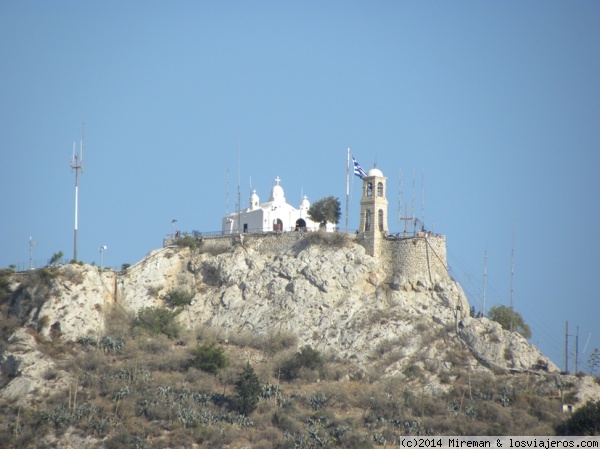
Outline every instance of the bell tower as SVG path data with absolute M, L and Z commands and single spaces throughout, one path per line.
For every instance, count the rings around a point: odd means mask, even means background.
M 359 229 L 359 234 L 363 238 L 366 251 L 370 256 L 379 256 L 381 247 L 381 243 L 385 235 L 389 234 L 387 219 L 388 202 L 386 198 L 386 178 L 380 170 L 376 168 L 372 168 L 363 179 L 363 184 L 362 197 L 360 202 L 361 210 Z

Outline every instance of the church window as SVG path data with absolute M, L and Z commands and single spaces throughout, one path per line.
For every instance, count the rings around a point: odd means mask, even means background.
M 371 223 L 371 211 L 368 209 L 367 208 L 365 215 L 365 231 L 370 231 Z
M 383 191 L 383 183 L 381 182 L 380 181 L 377 185 L 377 195 L 378 197 L 382 197 L 384 196 Z
M 384 229 L 384 214 L 382 209 L 379 209 L 378 214 L 378 225 L 379 231 L 383 231 Z

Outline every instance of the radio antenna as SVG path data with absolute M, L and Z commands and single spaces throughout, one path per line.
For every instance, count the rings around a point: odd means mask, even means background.
M 238 174 L 237 197 L 237 220 L 238 234 L 240 233 L 241 217 L 240 218 L 241 212 L 241 193 L 240 189 L 241 179 L 240 154 L 240 142 L 238 137 L 237 146 L 237 156 Z
M 408 209 L 408 201 L 404 205 L 404 210 L 405 208 L 404 217 L 402 214 L 402 200 L 403 198 L 402 187 L 403 189 L 402 174 L 400 170 L 399 174 L 400 178 L 399 185 L 399 210 L 398 212 L 399 216 L 398 220 L 400 222 L 404 221 L 404 228 L 403 235 L 404 237 L 408 236 L 408 223 L 414 221 L 414 213 L 409 216 Z M 413 194 L 413 205 L 412 207 L 414 212 L 414 191 Z M 414 177 L 413 179 L 413 191 L 414 189 Z
M 425 228 L 425 221 L 424 223 L 425 217 L 425 200 L 424 179 L 424 169 L 422 169 L 422 182 L 421 191 L 422 189 L 421 196 L 421 223 L 422 229 L 424 232 Z
M 33 241 L 32 237 L 30 235 L 29 240 L 29 269 L 32 270 L 33 268 L 33 249 L 37 244 L 37 243 Z
M 78 184 L 79 172 L 83 173 L 83 167 L 84 159 L 83 161 L 85 134 L 85 122 L 83 122 L 82 129 L 82 139 L 80 143 L 80 150 L 78 154 L 76 151 L 76 142 L 73 143 L 73 153 L 71 161 L 71 169 L 75 171 L 75 210 L 74 233 L 74 251 L 73 260 L 77 262 L 78 230 Z
M 229 166 L 227 163 L 226 168 L 226 217 L 230 216 L 229 215 Z

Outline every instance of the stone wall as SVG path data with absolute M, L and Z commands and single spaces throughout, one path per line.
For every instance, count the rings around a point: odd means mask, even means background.
M 428 235 L 424 234 L 416 237 L 396 238 L 389 238 L 382 241 L 381 254 L 381 262 L 389 266 L 393 267 L 393 274 L 401 276 L 408 280 L 422 279 L 426 275 L 426 279 L 435 282 L 444 279 L 448 277 L 446 255 L 446 247 L 445 236 L 437 235 Z
M 397 238 L 380 238 L 380 262 L 386 267 L 394 267 L 389 274 L 398 275 L 408 280 L 424 279 L 435 282 L 448 278 L 447 268 L 445 236 L 428 234 L 423 234 L 415 237 Z M 348 234 L 289 232 L 281 233 L 245 234 L 239 234 L 206 238 L 201 239 L 198 251 L 216 255 L 227 252 L 235 245 L 242 245 L 264 254 L 278 255 L 283 254 L 295 256 L 312 243 L 316 243 L 320 239 L 330 243 L 336 239 L 345 239 L 356 242 L 368 249 L 369 244 L 373 245 L 372 236 L 370 241 L 364 233 L 358 235 Z

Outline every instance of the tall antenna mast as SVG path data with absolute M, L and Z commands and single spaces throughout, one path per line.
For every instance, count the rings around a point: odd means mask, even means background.
M 240 154 L 240 148 L 239 137 L 238 140 L 237 145 L 238 167 L 238 175 L 237 198 L 237 220 L 238 234 L 240 233 L 241 211 L 241 193 L 240 189 L 241 179 Z
M 33 262 L 32 264 L 33 257 L 32 259 L 33 253 L 33 249 L 37 244 L 37 243 L 33 241 L 32 237 L 30 237 L 29 240 L 29 269 L 32 270 L 33 268 Z
M 568 329 L 568 321 L 566 321 L 565 338 L 565 371 L 568 375 L 569 372 L 568 367 L 569 355 L 569 351 L 568 336 L 569 338 Z
M 576 329 L 576 333 L 575 352 L 575 369 L 574 374 L 577 375 L 578 371 L 578 363 L 579 343 L 579 326 L 577 326 Z
M 423 229 L 422 229 L 424 232 L 425 225 L 424 221 L 425 209 L 424 205 L 425 201 L 424 182 L 424 171 L 422 168 L 422 179 L 421 206 L 421 224 Z
M 84 151 L 85 129 L 85 121 L 82 126 L 82 139 L 80 145 L 80 151 L 78 155 L 76 151 L 76 145 L 74 141 L 73 146 L 73 153 L 71 163 L 71 169 L 75 171 L 75 211 L 74 234 L 74 251 L 73 260 L 77 262 L 78 228 L 78 182 L 79 172 L 83 173 Z
M 512 239 L 511 262 L 511 272 L 510 295 L 510 307 L 512 312 L 514 312 L 513 302 L 514 288 L 514 243 L 515 239 L 514 222 L 513 225 Z M 514 325 L 513 320 L 514 313 L 511 314 L 510 330 L 514 332 Z
M 401 169 L 399 169 L 399 184 L 398 205 L 398 223 L 401 223 L 402 219 L 402 191 L 403 187 L 402 174 Z
M 414 220 L 415 215 L 414 212 L 414 206 L 415 186 L 415 180 L 416 172 L 413 168 L 412 192 L 411 197 L 411 218 L 413 221 L 413 234 L 415 234 L 416 228 L 416 224 Z
M 408 210 L 408 203 L 405 203 L 404 206 L 405 212 L 403 217 L 402 214 L 402 176 L 400 171 L 400 185 L 398 213 L 399 215 L 398 221 L 400 222 L 404 221 L 404 231 L 403 235 L 406 237 L 408 234 L 408 221 L 414 221 L 414 213 L 409 217 Z M 413 209 L 414 207 L 414 193 L 413 195 Z M 413 184 L 413 190 L 414 188 L 414 182 Z
M 349 213 L 349 205 L 350 183 L 350 153 L 351 151 L 349 146 L 347 149 L 347 154 L 346 177 L 346 197 L 345 212 L 346 210 L 345 217 L 345 232 L 348 233 Z
M 227 165 L 226 168 L 226 217 L 230 216 L 229 215 L 229 165 Z
M 483 281 L 482 302 L 482 312 L 483 316 L 485 316 L 486 306 L 486 294 L 487 274 L 487 246 L 484 255 L 484 266 Z

